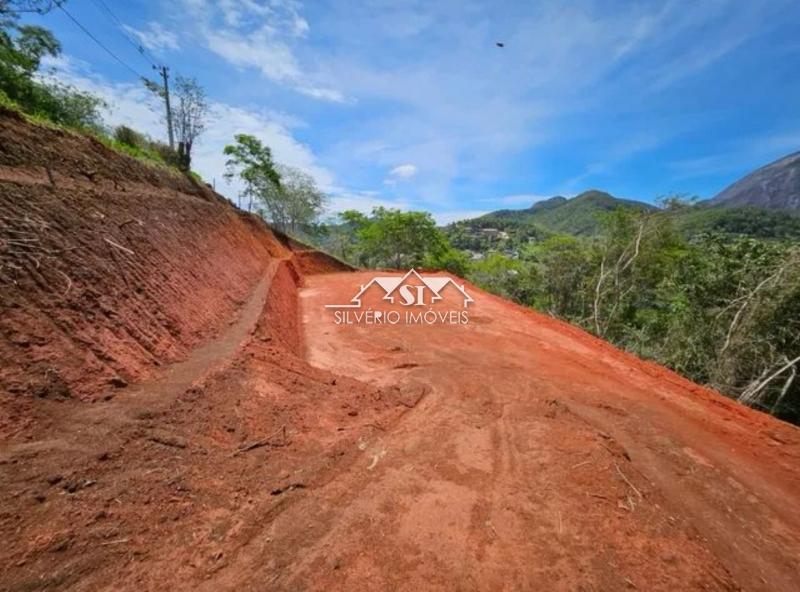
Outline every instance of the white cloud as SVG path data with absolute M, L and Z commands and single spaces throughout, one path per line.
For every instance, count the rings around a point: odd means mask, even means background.
M 377 207 L 394 208 L 405 210 L 409 209 L 409 203 L 403 200 L 392 200 L 381 196 L 380 193 L 373 191 L 354 191 L 343 189 L 333 189 L 330 194 L 330 200 L 326 209 L 328 214 L 333 214 L 348 210 L 356 210 L 366 214 L 370 213 L 372 209 Z
M 389 174 L 393 177 L 407 179 L 413 177 L 417 172 L 417 167 L 412 164 L 403 164 L 393 168 Z
M 445 225 L 457 221 L 475 218 L 483 215 L 489 212 L 489 210 L 453 210 L 449 211 L 434 213 L 433 216 L 438 225 Z
M 412 164 L 403 164 L 394 167 L 389 172 L 388 178 L 384 179 L 384 184 L 391 187 L 395 186 L 398 182 L 408 180 L 415 176 L 418 170 L 416 166 Z
M 243 37 L 225 32 L 207 32 L 206 39 L 210 49 L 235 66 L 256 68 L 266 77 L 277 82 L 288 82 L 300 78 L 301 72 L 291 51 L 287 45 L 279 41 L 271 39 L 262 31 Z
M 234 66 L 245 69 L 251 68 L 259 71 L 263 77 L 275 83 L 286 86 L 299 93 L 317 100 L 339 103 L 349 102 L 344 94 L 332 85 L 320 84 L 310 70 L 299 63 L 294 46 L 297 40 L 306 36 L 310 30 L 310 26 L 300 13 L 300 3 L 287 0 L 274 0 L 268 4 L 249 0 L 223 0 L 217 3 L 206 0 L 184 0 L 184 6 L 194 14 L 199 37 L 210 50 Z
M 192 167 L 209 183 L 214 182 L 217 190 L 235 200 L 240 188 L 237 183 L 227 184 L 222 180 L 225 165 L 224 146 L 232 142 L 234 133 L 251 134 L 261 139 L 272 151 L 273 157 L 277 162 L 295 167 L 311 175 L 323 190 L 327 191 L 333 186 L 334 178 L 331 172 L 319 164 L 315 155 L 309 146 L 297 140 L 292 134 L 288 123 L 297 124 L 297 120 L 289 119 L 267 111 L 253 111 L 218 102 L 210 102 L 211 114 L 208 126 L 195 145 Z M 108 102 L 109 107 L 103 115 L 108 126 L 127 125 L 154 138 L 163 140 L 166 135 L 160 102 L 148 91 L 138 84 L 122 83 L 112 83 L 88 71 L 86 65 L 63 56 L 56 59 L 48 59 L 44 65 L 61 81 L 96 94 Z
M 295 0 L 179 0 L 170 22 L 181 22 L 180 37 L 189 64 L 208 66 L 209 80 L 226 80 L 218 92 L 228 104 L 214 107 L 254 135 L 266 130 L 283 154 L 314 170 L 322 183 L 381 188 L 389 195 L 402 192 L 394 201 L 366 191 L 335 190 L 336 204 L 360 204 L 368 211 L 373 203 L 411 205 L 451 219 L 463 208 L 527 207 L 539 197 L 533 193 L 559 188 L 574 194 L 588 183 L 604 184 L 636 157 L 659 148 L 697 124 L 688 114 L 659 111 L 655 103 L 682 99 L 672 94 L 769 28 L 765 12 L 779 13 L 786 0 L 757 0 L 740 7 L 735 0 L 643 2 L 626 5 L 626 10 L 610 11 L 594 0 L 569 3 L 547 0 L 501 11 L 485 0 L 324 2 L 304 5 Z M 201 139 L 196 160 L 209 170 L 220 169 L 220 149 L 236 128 L 222 125 Z M 293 129 L 292 115 L 278 114 L 251 106 L 267 104 L 301 114 L 312 124 L 301 132 Z M 531 186 L 503 189 L 503 180 L 523 175 Z M 121 102 L 138 120 L 146 105 Z M 569 145 L 569 157 L 554 166 L 554 155 Z M 692 163 L 677 163 L 674 171 L 693 173 Z M 315 154 L 300 138 L 314 138 Z M 543 146 L 551 141 L 557 150 L 544 154 Z M 298 94 L 325 102 L 297 101 Z M 342 109 L 337 103 L 356 104 L 360 108 Z M 505 41 L 505 49 L 494 47 L 497 40 Z M 230 105 L 241 100 L 247 109 Z
M 150 22 L 145 30 L 140 30 L 124 24 L 124 29 L 139 40 L 144 47 L 152 51 L 173 50 L 178 50 L 180 47 L 177 36 L 173 33 L 165 29 L 160 23 L 154 22 Z
M 274 31 L 280 30 L 288 33 L 296 37 L 304 37 L 308 32 L 310 27 L 308 23 L 302 16 L 300 12 L 302 5 L 298 0 L 271 0 L 267 2 L 256 0 L 216 0 L 212 2 L 205 0 L 184 0 L 184 4 L 196 11 L 216 8 L 227 27 L 238 28 L 248 27 L 254 23 L 267 24 Z
M 297 37 L 305 37 L 308 33 L 310 31 L 310 27 L 307 21 L 302 17 L 298 15 L 295 15 L 292 21 L 292 33 Z
M 485 202 L 490 202 L 494 205 L 508 207 L 529 207 L 535 203 L 541 201 L 548 199 L 553 196 L 547 196 L 531 194 L 516 194 L 502 197 L 495 199 L 481 200 Z
M 347 85 L 343 91 L 371 109 L 364 112 L 359 126 L 350 126 L 343 141 L 323 149 L 322 158 L 337 170 L 372 169 L 378 175 L 401 162 L 425 162 L 425 167 L 406 188 L 410 198 L 426 199 L 430 210 L 464 207 L 458 186 L 492 186 L 518 166 L 522 155 L 535 172 L 540 148 L 545 142 L 581 142 L 575 163 L 564 165 L 562 175 L 573 178 L 561 187 L 570 192 L 646 152 L 664 146 L 688 120 L 684 117 L 652 118 L 648 138 L 632 131 L 644 127 L 633 123 L 654 101 L 654 88 L 664 90 L 706 70 L 765 29 L 769 14 L 780 11 L 779 2 L 753 1 L 741 10 L 734 0 L 716 0 L 700 4 L 686 0 L 629 3 L 623 11 L 605 10 L 602 3 L 589 0 L 570 3 L 544 0 L 502 12 L 486 1 L 444 0 L 433 3 L 376 1 L 359 4 L 357 19 L 348 3 L 335 3 L 324 11 L 328 45 L 335 45 L 337 51 L 319 53 L 321 81 Z M 618 137 L 605 132 L 604 142 L 591 143 L 600 134 L 591 129 L 616 116 L 621 121 Z M 388 188 L 401 186 L 391 175 L 383 181 Z M 498 39 L 507 42 L 501 51 L 493 45 Z M 558 180 L 551 179 L 547 187 L 558 187 Z

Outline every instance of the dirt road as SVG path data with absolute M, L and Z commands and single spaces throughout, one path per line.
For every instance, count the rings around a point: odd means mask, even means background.
M 314 276 L 301 294 L 308 358 L 312 364 L 371 383 L 423 389 L 424 396 L 398 424 L 361 441 L 362 457 L 346 472 L 311 493 L 291 511 L 277 517 L 270 530 L 276 538 L 295 529 L 311 528 L 315 534 L 292 549 L 293 560 L 275 582 L 284 589 L 399 590 L 796 590 L 800 580 L 800 521 L 795 509 L 800 496 L 798 432 L 694 387 L 660 368 L 648 366 L 575 329 L 474 290 L 468 326 L 337 326 L 324 304 L 347 301 L 371 274 Z
M 288 261 L 273 264 L 226 332 L 148 382 L 121 389 L 113 400 L 79 405 L 72 401 L 42 401 L 35 429 L 0 445 L 0 535 L 10 543 L 0 550 L 0 590 L 571 590 L 732 590 L 795 591 L 800 580 L 800 436 L 797 429 L 708 392 L 662 368 L 642 362 L 573 327 L 467 287 L 472 298 L 468 324 L 400 325 L 340 325 L 326 304 L 347 302 L 372 273 L 338 273 L 300 277 Z M 208 360 L 207 352 L 223 352 L 225 360 Z

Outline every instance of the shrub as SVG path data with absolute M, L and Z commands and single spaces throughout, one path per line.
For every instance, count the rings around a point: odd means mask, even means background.
M 117 142 L 132 147 L 141 148 L 145 148 L 150 141 L 142 134 L 125 125 L 121 125 L 114 130 L 113 139 Z

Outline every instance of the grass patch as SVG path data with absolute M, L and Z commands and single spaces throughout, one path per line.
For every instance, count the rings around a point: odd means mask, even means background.
M 44 114 L 26 112 L 0 88 L 0 107 L 20 114 L 27 122 L 44 127 L 78 134 L 94 138 L 113 151 L 133 158 L 145 164 L 175 173 L 184 175 L 177 167 L 167 162 L 160 153 L 145 146 L 134 146 L 117 140 L 109 135 L 103 130 L 82 128 L 62 125 L 54 122 Z M 193 171 L 187 174 L 196 181 L 202 183 L 201 176 Z
M 205 182 L 200 174 L 195 171 L 191 170 L 186 174 L 197 183 L 200 184 L 204 184 Z
M 0 88 L 0 106 L 4 107 L 8 109 L 22 113 L 22 112 L 18 105 L 8 97 L 8 95 Z

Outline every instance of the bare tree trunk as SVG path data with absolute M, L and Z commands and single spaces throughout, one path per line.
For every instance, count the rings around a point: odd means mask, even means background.
M 605 274 L 605 255 L 601 261 L 600 271 L 595 289 L 595 294 L 593 308 L 593 315 L 596 334 L 600 335 L 599 308 L 601 296 L 601 289 Z
M 606 258 L 605 254 L 601 263 L 600 273 L 595 289 L 595 296 L 593 309 L 595 330 L 600 337 L 605 335 L 624 297 L 631 292 L 633 286 L 622 290 L 622 275 L 634 262 L 638 258 L 647 222 L 646 218 L 640 222 L 636 237 L 633 242 L 625 247 L 620 254 L 612 270 L 604 271 Z M 614 303 L 603 327 L 600 320 L 600 305 L 602 298 L 602 286 L 608 276 L 614 273 Z M 630 247 L 634 252 L 626 259 Z
M 774 372 L 767 378 L 760 382 L 754 382 L 744 390 L 738 399 L 741 402 L 749 403 L 756 400 L 759 392 L 760 392 L 773 380 L 785 371 L 793 367 L 796 363 L 800 362 L 800 356 L 798 356 Z
M 797 370 L 796 366 L 792 366 L 792 371 L 790 376 L 785 383 L 780 393 L 772 407 L 771 406 L 770 412 L 774 414 L 781 402 L 788 392 L 792 385 L 794 380 L 797 375 Z
M 728 328 L 725 341 L 718 356 L 722 356 L 729 347 L 731 343 L 732 337 L 735 330 L 742 315 L 747 307 L 752 301 L 761 289 L 773 280 L 778 280 L 786 268 L 785 264 L 778 271 L 762 281 L 751 291 L 746 295 L 742 297 L 744 301 L 735 314 Z

